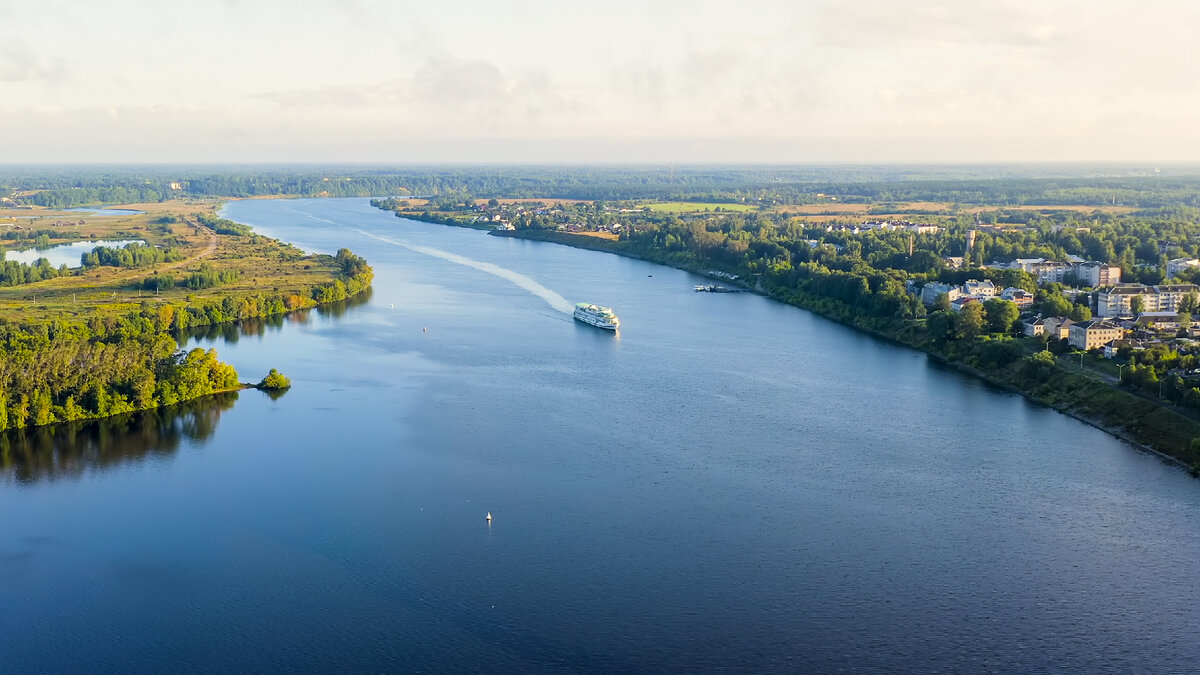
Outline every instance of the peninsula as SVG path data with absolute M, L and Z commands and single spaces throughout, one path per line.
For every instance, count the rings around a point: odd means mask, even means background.
M 345 300 L 369 288 L 373 273 L 366 261 L 344 248 L 335 255 L 306 255 L 291 245 L 255 234 L 249 227 L 217 217 L 218 199 L 187 199 L 124 205 L 119 209 L 68 211 L 38 204 L 38 190 L 8 196 L 0 212 L 0 238 L 6 250 L 0 254 L 0 430 L 102 417 L 174 404 L 219 392 L 244 388 L 232 366 L 219 361 L 215 350 L 179 351 L 188 329 L 263 317 Z M 66 245 L 81 251 L 74 260 L 52 264 L 48 258 Z

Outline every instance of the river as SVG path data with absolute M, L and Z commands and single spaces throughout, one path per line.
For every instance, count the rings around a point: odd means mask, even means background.
M 395 218 L 360 200 L 239 200 L 222 214 L 314 252 L 348 246 L 373 264 L 377 278 L 369 300 L 197 337 L 193 344 L 216 347 L 247 381 L 278 367 L 295 385 L 278 400 L 256 392 L 111 423 L 9 436 L 0 493 L 0 671 L 25 672 L 381 672 L 977 670 L 1171 671 L 1192 668 L 1197 658 L 1200 484 L 1184 472 L 1082 423 L 940 366 L 926 357 L 756 295 L 693 293 L 696 276 L 643 261 Z M 568 313 L 576 300 L 613 306 L 623 322 L 618 335 L 579 324 Z

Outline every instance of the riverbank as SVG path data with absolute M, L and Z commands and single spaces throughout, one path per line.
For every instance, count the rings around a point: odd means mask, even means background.
M 1063 413 L 1188 470 L 1194 474 L 1200 473 L 1200 454 L 1191 444 L 1192 439 L 1200 437 L 1200 423 L 1180 414 L 1171 407 L 1159 405 L 1096 379 L 1065 371 L 1057 365 L 1044 382 L 1036 383 L 1025 381 L 1017 370 L 1019 366 L 990 370 L 974 366 L 950 355 L 940 352 L 902 332 L 874 325 L 870 317 L 835 311 L 829 299 L 805 297 L 738 280 L 738 285 L 744 289 L 808 311 L 881 339 L 923 352 L 943 364 Z M 619 242 L 556 231 L 525 230 L 521 231 L 491 231 L 490 235 L 541 241 L 614 254 L 664 265 L 713 278 L 704 265 L 678 259 L 670 255 L 648 255 L 621 249 Z

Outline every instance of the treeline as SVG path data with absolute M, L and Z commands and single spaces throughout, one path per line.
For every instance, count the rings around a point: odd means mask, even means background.
M 816 203 L 834 197 L 841 203 L 875 203 L 919 201 L 993 205 L 1123 205 L 1149 209 L 1182 204 L 1200 208 L 1200 188 L 1195 177 L 1200 171 L 1195 167 L 1170 168 L 1160 175 L 1138 167 L 1065 165 L 1057 166 L 857 166 L 822 167 L 666 166 L 615 167 L 441 167 L 397 168 L 299 167 L 292 169 L 243 167 L 235 171 L 189 167 L 137 167 L 84 170 L 8 170 L 0 173 L 0 186 L 40 192 L 18 200 L 45 206 L 61 207 L 103 203 L 155 202 L 178 197 L 245 197 L 285 195 L 347 197 L 402 195 L 430 197 L 463 191 L 481 197 L 605 200 L 660 199 L 767 205 Z
M 312 299 L 319 304 L 341 301 L 356 295 L 369 287 L 373 279 L 373 271 L 367 264 L 365 259 L 352 253 L 349 249 L 341 248 L 332 259 L 339 269 L 337 276 L 333 281 L 315 287 L 312 292 Z
M 192 290 L 202 290 L 233 282 L 240 278 L 240 273 L 237 269 L 219 270 L 209 263 L 204 262 L 197 271 L 177 280 L 172 273 L 157 274 L 150 276 L 134 286 L 142 290 L 159 292 L 173 289 L 178 286 Z
M 61 239 L 81 239 L 82 235 L 77 231 L 59 231 L 47 229 L 39 229 L 35 230 L 30 229 L 26 230 L 9 230 L 3 233 L 2 238 L 8 241 L 17 241 L 22 242 L 34 239 L 35 247 L 39 247 L 49 245 L 50 239 L 56 238 Z
M 186 353 L 178 352 L 175 340 L 163 333 L 111 342 L 56 336 L 52 338 L 49 333 L 21 332 L 18 343 L 15 335 L 4 335 L 6 348 L 0 363 L 0 429 L 40 426 L 58 422 L 103 417 L 176 403 L 239 386 L 237 374 L 231 366 L 218 361 L 215 350 L 194 349 Z
M 32 264 L 28 264 L 17 261 L 7 260 L 0 261 L 0 286 L 14 286 L 33 283 L 44 280 L 69 275 L 70 271 L 65 264 L 55 269 L 47 258 L 39 258 Z
M 236 236 L 246 236 L 250 235 L 252 231 L 249 226 L 227 219 L 223 219 L 207 213 L 201 213 L 196 216 L 200 223 L 213 230 L 218 234 Z
M 81 266 L 86 267 L 106 266 L 131 268 L 179 261 L 184 258 L 183 253 L 172 247 L 162 247 L 152 246 L 136 242 L 132 242 L 122 247 L 107 247 L 101 246 L 95 247 L 89 252 L 81 254 Z
M 27 203 L 50 208 L 69 208 L 83 205 L 106 204 L 153 203 L 163 201 L 164 191 L 158 188 L 139 186 L 117 186 L 113 187 L 76 187 L 40 191 L 24 199 Z

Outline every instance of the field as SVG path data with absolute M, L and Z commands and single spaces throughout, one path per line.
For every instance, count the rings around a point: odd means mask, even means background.
M 634 208 L 648 208 L 653 212 L 676 213 L 688 213 L 717 211 L 746 212 L 756 211 L 759 207 L 753 205 L 729 203 L 677 202 L 654 202 L 639 205 Z
M 582 231 L 575 234 L 613 241 L 619 241 L 619 235 L 615 233 L 606 231 Z
M 108 216 L 71 212 L 72 225 L 53 226 L 59 212 L 22 210 L 21 215 L 38 217 L 0 223 L 0 234 L 21 231 L 14 228 L 55 230 L 54 243 L 92 239 L 140 239 L 151 245 L 170 246 L 183 252 L 183 261 L 133 268 L 101 267 L 73 269 L 70 275 L 18 286 L 0 286 L 0 318 L 39 320 L 55 318 L 87 318 L 91 316 L 122 313 L 138 308 L 144 303 L 183 303 L 189 298 L 217 298 L 249 292 L 278 293 L 299 292 L 330 279 L 333 268 L 305 255 L 290 246 L 265 237 L 218 235 L 195 220 L 197 213 L 216 211 L 219 201 L 191 201 L 127 206 L 146 212 L 140 215 Z M 159 293 L 139 289 L 141 281 L 154 274 L 169 273 L 180 281 L 206 262 L 219 271 L 236 270 L 240 275 L 235 281 L 199 291 L 179 287 Z M 32 242 L 2 241 L 4 249 L 15 249 Z M 173 217 L 176 222 L 164 223 L 159 220 Z

